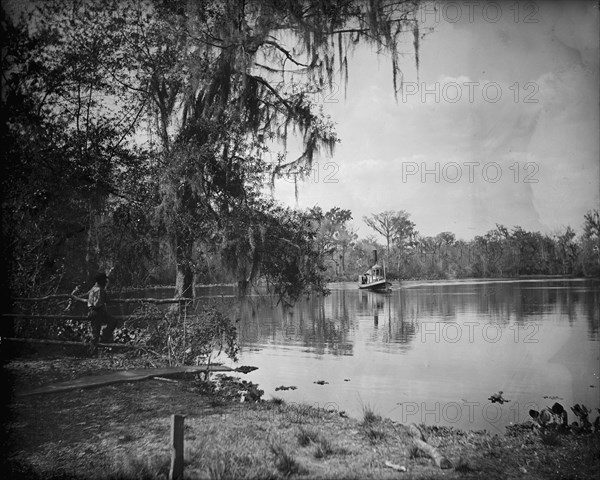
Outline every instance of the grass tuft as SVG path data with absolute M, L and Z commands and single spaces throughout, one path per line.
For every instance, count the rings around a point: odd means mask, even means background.
M 376 414 L 373 408 L 368 404 L 364 404 L 366 405 L 362 405 L 363 420 L 362 425 L 370 425 L 379 422 L 382 418 L 377 414 Z
M 209 477 L 212 480 L 222 480 L 230 478 L 234 478 L 234 474 L 237 472 L 232 471 L 231 465 L 229 461 L 225 461 L 222 459 L 218 459 L 208 465 Z
M 461 456 L 458 460 L 454 468 L 455 471 L 461 473 L 467 473 L 475 471 L 475 470 L 468 460 Z
M 300 446 L 305 447 L 312 443 L 317 443 L 321 437 L 317 431 L 300 427 L 300 428 L 296 436 Z
M 291 404 L 287 406 L 285 413 L 290 423 L 303 424 L 308 423 L 312 416 L 316 415 L 310 405 L 299 405 Z
M 112 480 L 126 480 L 133 479 L 148 480 L 156 478 L 164 474 L 168 475 L 169 469 L 169 462 L 163 459 L 156 457 L 149 457 L 145 458 L 122 456 L 118 461 L 112 473 L 109 477 Z
M 293 456 L 292 454 L 288 452 L 285 448 L 280 445 L 271 444 L 270 447 L 271 452 L 275 455 L 275 465 L 277 469 L 282 475 L 286 477 L 299 473 L 304 472 L 301 466 Z
M 330 441 L 330 440 L 324 437 L 320 437 L 316 446 L 315 450 L 313 454 L 316 459 L 321 459 L 333 454 L 336 450 Z
M 369 425 L 364 427 L 364 433 L 371 443 L 376 443 L 386 438 L 386 432 L 381 428 L 377 426 Z
M 333 444 L 330 439 L 322 435 L 319 431 L 300 427 L 299 431 L 296 436 L 298 442 L 301 447 L 306 447 L 313 443 L 315 446 L 313 456 L 318 459 L 324 458 L 335 453 L 345 453 L 345 450 L 336 448 Z
M 379 424 L 382 419 L 369 404 L 362 404 L 363 421 L 361 423 L 364 433 L 371 443 L 376 443 L 386 437 L 386 433 Z
M 420 449 L 417 446 L 413 445 L 409 448 L 408 457 L 412 460 L 413 460 L 420 457 L 421 455 Z

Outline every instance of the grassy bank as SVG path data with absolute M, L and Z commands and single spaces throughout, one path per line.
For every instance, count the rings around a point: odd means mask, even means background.
M 264 478 L 498 478 L 550 479 L 555 478 L 596 478 L 600 470 L 600 438 L 596 435 L 561 435 L 553 439 L 544 438 L 534 429 L 523 427 L 515 429 L 503 436 L 438 427 L 423 427 L 427 443 L 440 451 L 452 463 L 452 468 L 442 470 L 417 447 L 406 426 L 379 417 L 375 412 L 366 407 L 361 418 L 348 418 L 339 412 L 286 403 L 278 400 L 254 403 L 242 403 L 208 390 L 198 379 L 183 377 L 175 380 L 158 379 L 69 392 L 25 397 L 15 396 L 9 401 L 9 414 L 3 448 L 5 478 L 41 479 L 66 478 L 167 478 L 170 461 L 169 439 L 171 414 L 185 414 L 185 479 Z M 12 376 L 17 388 L 42 382 L 49 372 L 41 365 L 53 365 L 51 377 L 55 380 L 77 377 L 77 365 L 85 366 L 98 360 L 101 369 L 109 356 L 97 359 L 83 358 L 66 362 L 58 358 L 16 358 L 5 364 L 4 373 Z M 110 356 L 113 368 L 127 368 L 132 360 Z M 407 469 L 403 473 L 386 466 L 386 461 Z

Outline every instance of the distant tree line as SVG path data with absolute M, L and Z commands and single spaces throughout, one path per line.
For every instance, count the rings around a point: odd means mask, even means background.
M 528 231 L 519 226 L 509 228 L 498 224 L 495 229 L 469 240 L 458 239 L 452 232 L 442 232 L 434 236 L 423 236 L 419 234 L 408 213 L 402 210 L 381 212 L 364 218 L 365 224 L 385 239 L 382 245 L 374 235 L 359 240 L 347 222 L 351 217 L 351 211 L 334 209 L 325 214 L 319 235 L 328 239 L 326 253 L 328 279 L 353 279 L 373 264 L 373 250 L 379 251 L 379 263 L 384 262 L 389 278 L 414 279 L 424 278 L 435 279 L 478 277 L 515 277 L 529 275 L 553 275 L 600 276 L 600 215 L 598 209 L 590 210 L 583 218 L 583 233 L 578 236 L 570 226 L 559 232 L 552 234 Z

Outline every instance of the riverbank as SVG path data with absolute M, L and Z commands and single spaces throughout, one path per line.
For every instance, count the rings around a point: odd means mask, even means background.
M 240 403 L 238 391 L 216 391 L 193 376 L 181 376 L 58 393 L 11 398 L 8 404 L 9 415 L 3 444 L 5 478 L 41 479 L 134 478 L 167 478 L 170 460 L 169 439 L 171 414 L 185 414 L 185 478 L 409 478 L 413 479 L 438 478 L 596 478 L 600 468 L 600 440 L 598 435 L 562 435 L 547 439 L 529 426 L 514 428 L 504 435 L 495 435 L 484 431 L 468 432 L 450 428 L 433 426 L 422 428 L 427 441 L 451 462 L 453 468 L 441 469 L 416 446 L 407 426 L 382 418 L 366 407 L 361 418 L 349 418 L 342 412 L 325 410 L 305 405 L 287 404 L 279 400 Z M 95 358 L 56 352 L 42 356 L 30 353 L 14 357 L 4 365 L 3 374 L 18 389 L 106 371 L 137 367 L 148 360 L 132 354 L 106 352 Z M 400 471 L 388 466 L 385 462 L 407 470 Z

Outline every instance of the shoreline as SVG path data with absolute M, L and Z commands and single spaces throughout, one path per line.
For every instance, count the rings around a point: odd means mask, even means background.
M 522 478 L 532 479 L 595 478 L 600 470 L 600 434 L 544 433 L 532 424 L 521 424 L 502 434 L 440 426 L 419 426 L 422 438 L 415 436 L 414 428 L 383 417 L 365 405 L 361 418 L 352 418 L 340 411 L 287 402 L 277 399 L 254 402 L 262 393 L 257 385 L 242 383 L 246 401 L 240 402 L 240 386 L 234 383 L 229 389 L 216 375 L 211 382 L 204 382 L 197 376 L 184 375 L 24 397 L 12 397 L 7 403 L 10 414 L 3 439 L 5 478 L 28 479 L 101 479 L 167 478 L 170 458 L 169 439 L 171 415 L 185 415 L 185 479 L 261 478 L 376 479 L 487 478 L 491 479 Z M 121 353 L 91 358 L 42 356 L 21 355 L 4 362 L 3 375 L 21 386 L 80 377 L 89 372 L 108 372 L 139 366 L 141 360 Z
M 363 421 L 304 405 L 292 405 L 270 401 L 255 403 L 231 403 L 192 391 L 181 384 L 155 380 L 120 388 L 103 387 L 95 391 L 82 391 L 69 394 L 52 394 L 19 402 L 21 423 L 12 426 L 13 438 L 21 436 L 19 444 L 13 445 L 8 460 L 10 478 L 120 478 L 160 478 L 169 463 L 169 421 L 172 413 L 185 416 L 185 478 L 399 478 L 423 479 L 442 478 L 527 478 L 531 479 L 574 478 L 596 478 L 600 464 L 597 453 L 600 443 L 598 435 L 577 436 L 571 435 L 545 441 L 535 430 L 525 427 L 507 435 L 494 435 L 484 431 L 475 432 L 446 427 L 420 426 L 423 440 L 416 439 L 410 430 L 415 427 L 399 424 L 366 411 Z M 76 422 L 65 425 L 65 408 L 78 411 Z M 35 426 L 31 422 L 41 408 L 46 412 Z M 30 427 L 25 437 L 23 422 Z M 158 405 L 159 398 L 168 405 Z
M 430 278 L 426 277 L 418 278 L 396 279 L 391 281 L 396 284 L 402 284 L 402 282 L 452 282 L 461 283 L 465 281 L 478 282 L 486 282 L 535 280 L 560 280 L 562 279 L 570 281 L 577 280 L 600 280 L 600 277 L 594 276 L 558 275 L 529 275 L 498 277 L 464 277 L 442 278 Z M 175 289 L 175 285 L 153 285 L 144 286 L 133 286 L 123 287 L 117 290 L 123 293 L 141 291 L 146 290 Z M 216 283 L 212 284 L 195 284 L 194 288 L 227 287 L 238 288 L 235 283 Z M 356 279 L 347 280 L 343 279 L 338 280 L 332 279 L 327 281 L 327 284 L 356 283 Z

